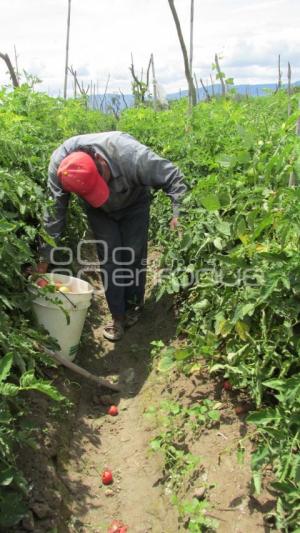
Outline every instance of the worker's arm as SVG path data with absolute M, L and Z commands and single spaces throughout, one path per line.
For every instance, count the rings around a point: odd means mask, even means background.
M 181 171 L 168 160 L 160 157 L 144 145 L 140 143 L 128 135 L 123 135 L 127 138 L 128 146 L 128 157 L 124 157 L 123 160 L 127 168 L 128 175 L 138 184 L 151 187 L 155 189 L 162 189 L 172 201 L 174 219 L 178 217 L 182 198 L 187 190 Z

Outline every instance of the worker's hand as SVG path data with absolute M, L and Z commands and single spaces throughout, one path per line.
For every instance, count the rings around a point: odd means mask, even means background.
M 49 263 L 45 261 L 40 261 L 42 262 L 37 263 L 35 270 L 35 272 L 42 274 L 44 274 L 46 273 L 48 269 Z
M 171 221 L 170 222 L 170 227 L 173 231 L 174 230 L 179 226 L 179 221 L 178 217 L 173 217 Z

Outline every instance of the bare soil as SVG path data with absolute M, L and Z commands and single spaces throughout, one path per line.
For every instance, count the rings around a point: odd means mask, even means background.
M 155 420 L 144 415 L 150 405 L 159 406 L 162 399 L 171 399 L 187 405 L 194 405 L 206 397 L 221 402 L 221 422 L 197 435 L 187 435 L 185 445 L 190 452 L 201 457 L 201 476 L 192 479 L 184 496 L 188 500 L 203 486 L 209 487 L 206 496 L 210 504 L 209 515 L 217 519 L 219 523 L 218 531 L 222 533 L 256 533 L 272 531 L 264 518 L 275 505 L 272 497 L 265 489 L 260 499 L 251 494 L 250 455 L 252 444 L 246 437 L 244 444 L 246 448 L 244 465 L 238 464 L 236 451 L 238 441 L 250 432 L 245 422 L 246 412 L 236 415 L 235 406 L 247 403 L 246 410 L 252 406 L 237 393 L 225 392 L 219 381 L 214 381 L 202 370 L 190 377 L 173 372 L 169 375 L 158 373 L 151 359 L 151 341 L 161 339 L 167 344 L 176 343 L 176 320 L 172 303 L 168 297 L 157 302 L 149 295 L 140 322 L 128 331 L 123 339 L 116 344 L 103 341 L 101 330 L 107 313 L 102 297 L 93 303 L 85 330 L 80 354 L 77 359 L 78 364 L 98 375 L 120 377 L 124 386 L 121 394 L 112 394 L 108 390 L 100 389 L 60 367 L 48 374 L 73 403 L 73 407 L 60 411 L 53 410 L 49 401 L 41 396 L 33 396 L 31 400 L 36 424 L 40 428 L 37 434 L 38 445 L 35 450 L 23 450 L 19 461 L 32 483 L 28 498 L 31 510 L 20 525 L 11 531 L 20 533 L 25 531 L 61 533 L 105 533 L 113 520 L 120 520 L 128 526 L 128 533 L 171 533 L 187 531 L 187 524 L 179 521 L 177 509 L 171 502 L 165 483 L 162 455 L 150 451 L 149 442 L 160 430 Z M 113 473 L 114 483 L 105 487 L 101 481 L 101 472 L 108 467 Z M 113 418 L 106 413 L 110 403 L 119 406 L 119 415 Z

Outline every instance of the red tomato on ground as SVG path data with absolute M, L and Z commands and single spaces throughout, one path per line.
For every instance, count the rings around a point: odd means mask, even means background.
M 113 405 L 111 405 L 108 409 L 107 413 L 112 416 L 117 416 L 119 412 L 117 406 Z
M 113 481 L 113 476 L 111 471 L 107 469 L 102 472 L 102 482 L 104 485 L 108 485 L 112 483 Z
M 235 408 L 235 412 L 237 416 L 244 415 L 242 414 L 247 414 L 250 409 L 250 408 L 247 404 L 243 404 L 241 405 L 240 405 Z
M 124 524 L 120 521 L 116 520 L 114 520 L 108 530 L 108 533 L 127 533 L 128 527 L 128 526 Z
M 224 379 L 223 385 L 223 389 L 227 391 L 228 391 L 232 390 L 232 386 L 229 380 L 227 378 L 225 381 Z

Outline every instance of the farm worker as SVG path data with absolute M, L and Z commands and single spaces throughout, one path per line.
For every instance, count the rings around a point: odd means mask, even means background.
M 112 320 L 104 327 L 103 336 L 112 341 L 120 340 L 124 333 L 124 328 L 132 325 L 138 320 L 144 299 L 150 200 L 150 188 L 161 189 L 170 197 L 173 205 L 173 217 L 169 225 L 173 230 L 178 223 L 180 202 L 186 190 L 181 172 L 169 161 L 160 157 L 130 135 L 119 131 L 79 135 L 66 140 L 52 155 L 49 166 L 48 187 L 55 202 L 53 213 L 45 216 L 45 230 L 55 241 L 60 238 L 65 224 L 67 208 L 71 192 L 77 194 L 81 199 L 96 241 L 97 251 L 101 266 L 101 275 L 106 297 Z M 41 255 L 37 270 L 44 273 L 47 271 L 52 247 L 44 243 L 41 248 Z

